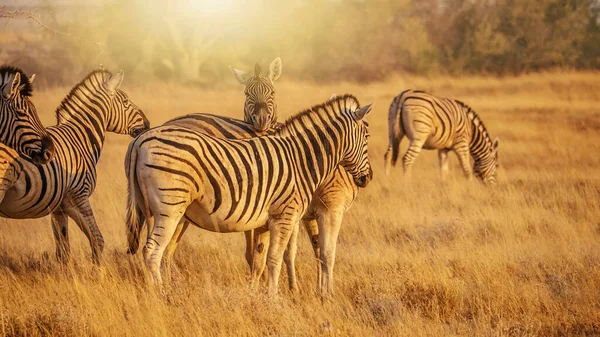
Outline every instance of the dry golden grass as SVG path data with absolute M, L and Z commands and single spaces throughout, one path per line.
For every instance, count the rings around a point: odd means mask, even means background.
M 122 164 L 129 137 L 109 135 L 98 169 L 100 181 L 91 202 L 107 243 L 103 267 L 92 266 L 88 243 L 78 228 L 71 223 L 73 262 L 64 267 L 56 262 L 49 218 L 28 221 L 0 220 L 0 333 L 6 335 L 317 335 L 364 336 L 373 335 L 438 336 L 491 335 L 600 335 L 600 136 L 600 77 L 594 73 L 549 73 L 512 78 L 399 78 L 367 86 L 345 83 L 325 85 L 279 82 L 277 96 L 281 118 L 327 98 L 333 93 L 355 93 L 362 102 L 378 102 L 370 119 L 372 139 L 369 148 L 376 176 L 347 214 L 341 231 L 336 268 L 336 299 L 323 303 L 315 294 L 315 263 L 308 240 L 302 235 L 297 263 L 302 293 L 295 295 L 286 290 L 286 277 L 282 274 L 280 296 L 273 301 L 247 288 L 242 234 L 213 234 L 196 228 L 189 230 L 175 256 L 178 272 L 166 299 L 160 296 L 145 279 L 140 257 L 125 255 L 124 217 L 126 188 Z M 452 156 L 450 182 L 439 182 L 436 152 L 426 151 L 416 161 L 413 182 L 404 181 L 399 167 L 390 179 L 383 176 L 383 155 L 387 146 L 387 109 L 393 96 L 409 86 L 464 100 L 478 112 L 493 136 L 501 137 L 499 187 L 487 190 L 475 182 L 467 183 L 461 176 L 456 157 Z M 156 125 L 178 115 L 194 112 L 209 112 L 241 117 L 242 87 L 219 85 L 217 89 L 189 89 L 156 84 L 135 88 L 125 80 L 124 88 Z M 53 123 L 53 111 L 68 88 L 37 93 L 33 98 L 46 125 Z

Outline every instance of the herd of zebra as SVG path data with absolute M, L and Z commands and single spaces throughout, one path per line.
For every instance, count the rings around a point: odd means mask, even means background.
M 231 67 L 232 73 L 245 88 L 244 120 L 208 114 L 191 114 L 175 118 L 153 129 L 142 111 L 120 88 L 124 75 L 122 71 L 113 74 L 101 68 L 90 73 L 68 93 L 56 110 L 57 125 L 44 128 L 30 99 L 33 79 L 16 67 L 0 66 L 1 109 L 0 114 L 0 216 L 14 219 L 39 218 L 50 214 L 58 260 L 69 260 L 68 218 L 72 218 L 89 240 L 94 262 L 101 263 L 104 240 L 88 201 L 96 186 L 96 169 L 107 131 L 134 137 L 128 148 L 124 164 L 128 184 L 127 225 L 128 253 L 137 253 L 144 225 L 147 231 L 143 253 L 146 264 L 156 282 L 162 286 L 161 261 L 170 280 L 173 254 L 189 224 L 216 232 L 246 232 L 246 259 L 251 269 L 251 283 L 254 287 L 262 276 L 268 276 L 268 294 L 277 293 L 280 270 L 285 260 L 291 290 L 298 288 L 295 272 L 296 244 L 300 221 L 306 229 L 317 261 L 317 290 L 322 295 L 332 295 L 336 245 L 343 215 L 357 197 L 358 188 L 367 186 L 373 175 L 367 149 L 369 135 L 367 117 L 374 105 L 361 106 L 353 95 L 334 95 L 327 101 L 298 113 L 282 123 L 278 123 L 274 84 L 281 74 L 281 61 L 278 57 L 271 64 L 266 75 L 257 64 L 252 75 Z M 432 96 L 420 91 L 406 90 L 393 99 L 389 112 L 389 146 L 385 156 L 386 175 L 398 159 L 400 142 L 405 136 L 411 141 L 403 160 L 404 173 L 409 174 L 414 160 L 422 149 L 438 149 L 442 178 L 447 170 L 447 155 L 450 150 L 456 151 L 466 177 L 474 175 L 487 185 L 496 183 L 498 139 L 492 141 L 482 122 L 472 109 L 459 101 Z

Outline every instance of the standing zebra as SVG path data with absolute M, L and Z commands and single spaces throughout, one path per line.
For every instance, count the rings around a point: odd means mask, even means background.
M 51 140 L 41 123 L 37 114 L 35 107 L 29 98 L 32 93 L 32 84 L 35 74 L 30 79 L 21 69 L 8 66 L 0 66 L 0 140 L 2 148 L 7 147 L 13 148 L 19 153 L 30 158 L 36 164 L 44 164 L 51 160 L 54 150 L 53 145 Z M 8 151 L 3 148 L 2 152 Z
M 351 175 L 340 166 L 334 173 L 327 177 L 317 189 L 310 205 L 302 219 L 317 260 L 317 290 L 323 295 L 333 293 L 333 272 L 335 261 L 338 234 L 341 226 L 343 215 L 349 208 L 357 196 L 358 190 Z M 244 74 L 245 84 L 264 82 L 261 86 L 246 86 L 245 90 L 246 94 L 245 112 L 251 111 L 251 114 L 245 113 L 245 123 L 235 119 L 206 114 L 192 114 L 176 118 L 165 123 L 165 125 L 175 125 L 221 138 L 238 139 L 245 139 L 274 133 L 281 126 L 275 122 L 275 127 L 264 132 L 256 131 L 261 126 L 255 125 L 256 121 L 265 119 L 270 120 L 274 115 L 265 115 L 269 112 L 247 110 L 255 105 L 249 102 L 250 97 L 260 97 L 270 93 L 271 97 L 266 97 L 265 101 L 274 101 L 274 89 L 268 78 L 261 77 L 261 72 L 257 65 L 253 79 Z M 257 232 L 255 240 L 255 230 L 245 231 L 246 243 L 246 250 L 245 257 L 252 270 L 256 269 L 259 274 L 264 270 L 269 243 L 269 234 L 265 227 Z M 296 236 L 294 232 L 284 256 L 288 273 L 290 289 L 298 290 L 297 279 L 295 275 Z M 165 267 L 168 280 L 171 274 L 172 258 L 180 239 L 189 225 L 187 221 L 182 225 L 178 227 L 173 239 L 165 251 Z M 138 250 L 141 228 L 129 226 L 128 231 L 129 253 L 133 254 Z M 274 68 L 281 69 L 280 60 L 276 59 L 271 65 L 270 75 L 274 73 Z M 262 94 L 253 91 L 272 86 Z M 276 62 L 280 63 L 278 67 L 273 67 Z M 256 128 L 252 128 L 248 123 L 252 123 Z M 257 118 L 251 118 L 252 115 L 257 115 Z M 148 228 L 148 234 L 153 229 Z
M 22 219 L 27 218 L 38 218 L 51 214 L 52 226 L 57 246 L 56 253 L 60 260 L 67 260 L 69 256 L 68 217 L 72 218 L 86 235 L 91 244 L 93 260 L 98 263 L 103 249 L 104 240 L 97 226 L 89 200 L 96 184 L 96 165 L 99 159 L 103 145 L 106 131 L 135 136 L 149 127 L 149 123 L 142 111 L 128 99 L 127 95 L 118 89 L 124 77 L 122 70 L 113 76 L 108 71 L 94 71 L 77 84 L 63 100 L 56 112 L 58 125 L 50 127 L 47 130 L 55 146 L 55 154 L 53 160 L 45 166 L 37 167 L 20 157 L 13 156 L 7 159 L 18 164 L 20 171 L 15 174 L 16 179 L 5 193 L 0 203 L 0 214 L 5 217 Z
M 218 232 L 247 231 L 267 224 L 271 235 L 267 262 L 269 270 L 269 294 L 276 294 L 284 250 L 295 228 L 308 207 L 315 191 L 325 178 L 334 172 L 340 164 L 352 175 L 357 186 L 366 186 L 372 176 L 367 150 L 368 126 L 362 120 L 371 109 L 371 104 L 361 108 L 355 97 L 347 95 L 314 107 L 290 118 L 273 135 L 241 140 L 233 140 L 218 138 L 177 126 L 165 125 L 144 133 L 131 143 L 124 163 L 129 181 L 128 224 L 137 229 L 146 218 L 152 231 L 147 240 L 144 251 L 145 260 L 156 281 L 161 284 L 160 266 L 163 253 L 183 219 L 205 229 Z M 253 279 L 259 276 L 254 272 Z
M 390 171 L 390 165 L 395 166 L 398 156 L 400 143 L 405 134 L 410 142 L 409 147 L 403 158 L 403 165 L 406 176 L 410 176 L 412 165 L 422 149 L 437 149 L 440 166 L 441 175 L 443 179 L 448 171 L 447 155 L 450 150 L 456 152 L 466 177 L 470 178 L 472 173 L 486 184 L 495 184 L 498 161 L 498 138 L 492 141 L 482 121 L 472 109 L 458 100 L 436 97 L 420 91 L 412 90 L 406 90 L 395 97 L 390 107 L 388 119 L 389 132 L 389 146 L 385 156 L 385 166 L 386 176 Z M 469 154 L 474 160 L 474 166 L 470 167 Z
M 244 120 L 252 124 L 260 131 L 266 131 L 277 124 L 277 106 L 275 102 L 275 90 L 273 84 L 281 75 L 282 67 L 281 59 L 278 57 L 271 62 L 269 72 L 267 76 L 263 76 L 260 66 L 256 63 L 255 67 L 254 76 L 252 76 L 243 71 L 230 66 L 230 70 L 240 84 L 245 86 Z

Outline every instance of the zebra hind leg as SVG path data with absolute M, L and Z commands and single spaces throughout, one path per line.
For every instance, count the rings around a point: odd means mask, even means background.
M 189 225 L 189 222 L 186 220 L 182 220 L 178 225 L 176 230 L 171 240 L 165 249 L 165 253 L 164 262 L 166 278 L 167 282 L 172 282 L 173 278 L 172 272 L 173 266 L 174 261 L 173 260 L 174 253 L 176 249 L 178 244 L 183 236 Z
M 65 263 L 69 261 L 70 257 L 70 246 L 68 234 L 68 217 L 60 208 L 51 214 L 51 220 L 53 232 L 56 243 L 56 253 L 57 259 L 61 262 Z
M 264 227 L 254 229 L 254 243 L 253 245 L 254 249 L 252 253 L 252 259 L 250 262 L 251 275 L 250 280 L 250 286 L 252 289 L 256 289 L 258 285 L 259 279 L 262 277 L 268 277 L 268 272 L 265 268 L 266 264 L 267 254 L 270 244 L 270 232 Z
M 424 142 L 423 140 L 416 139 L 411 141 L 409 147 L 403 158 L 403 166 L 406 178 L 410 179 L 412 172 L 412 166 L 415 160 L 421 152 Z
M 449 150 L 447 149 L 442 149 L 438 150 L 438 156 L 440 168 L 440 175 L 442 180 L 444 181 L 447 179 L 448 171 L 449 171 L 448 166 L 448 154 Z

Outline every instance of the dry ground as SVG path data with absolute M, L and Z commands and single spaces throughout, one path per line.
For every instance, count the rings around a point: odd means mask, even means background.
M 447 336 L 600 335 L 600 76 L 596 73 L 551 73 L 512 78 L 400 78 L 366 86 L 344 83 L 324 85 L 279 82 L 277 96 L 281 118 L 328 98 L 333 93 L 355 93 L 363 103 L 377 101 L 371 120 L 370 152 L 376 176 L 345 217 L 339 240 L 335 300 L 323 303 L 315 294 L 315 263 L 308 240 L 301 236 L 298 265 L 302 294 L 294 295 L 285 290 L 285 273 L 282 277 L 282 294 L 272 301 L 262 293 L 252 293 L 246 286 L 247 269 L 243 255 L 242 234 L 214 234 L 195 228 L 189 229 L 175 258 L 178 269 L 174 286 L 165 300 L 145 282 L 139 256 L 132 258 L 125 253 L 124 216 L 126 188 L 122 164 L 129 137 L 109 135 L 98 169 L 99 183 L 91 202 L 107 243 L 103 267 L 91 266 L 89 247 L 80 230 L 71 222 L 73 261 L 67 268 L 56 263 L 49 218 L 28 221 L 0 220 L 0 335 L 106 335 L 123 336 L 156 335 L 416 335 Z M 409 86 L 464 100 L 479 113 L 492 135 L 501 138 L 499 186 L 492 190 L 463 180 L 455 155 L 451 161 L 452 178 L 446 184 L 439 182 L 436 152 L 423 152 L 415 164 L 414 180 L 404 181 L 399 167 L 390 179 L 382 176 L 383 155 L 387 146 L 387 110 L 392 97 Z M 183 113 L 209 112 L 241 117 L 244 91 L 231 80 L 215 89 L 190 89 L 157 84 L 137 87 L 125 79 L 123 89 L 147 112 L 154 126 Z M 46 125 L 53 123 L 53 111 L 68 88 L 37 92 L 33 98 Z

